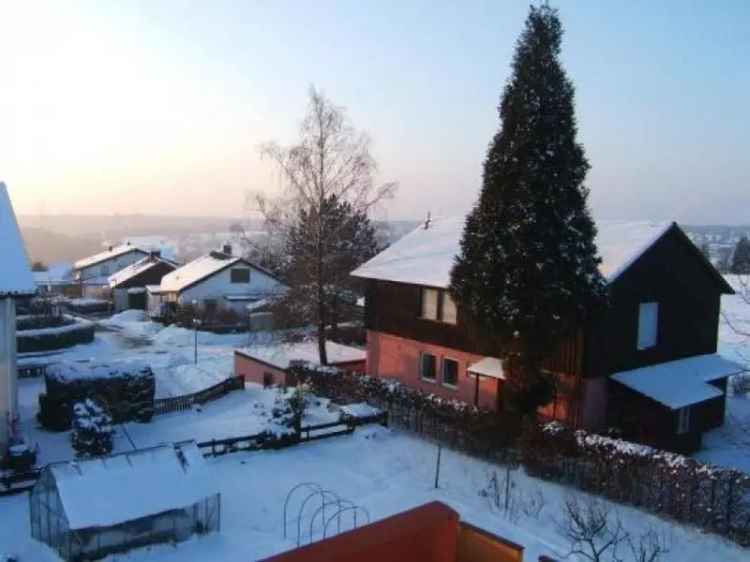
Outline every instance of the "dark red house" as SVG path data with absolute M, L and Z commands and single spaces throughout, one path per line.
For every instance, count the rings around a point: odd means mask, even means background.
M 610 305 L 550 352 L 548 367 L 558 381 L 556 397 L 540 414 L 579 427 L 595 430 L 613 426 L 621 428 L 629 438 L 677 450 L 698 448 L 702 432 L 723 424 L 726 379 L 743 368 L 717 355 L 720 296 L 734 291 L 675 223 L 600 222 L 596 243 L 602 259 L 601 270 L 609 286 Z M 502 348 L 492 334 L 482 333 L 447 293 L 451 269 L 458 250 L 465 219 L 461 218 L 434 220 L 420 227 L 353 272 L 353 276 L 366 280 L 366 327 L 368 331 L 368 371 L 370 375 L 396 379 L 430 393 L 500 410 L 503 384 L 507 372 L 515 367 L 502 360 Z

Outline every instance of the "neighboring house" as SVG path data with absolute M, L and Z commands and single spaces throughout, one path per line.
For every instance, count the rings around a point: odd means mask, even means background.
M 627 437 L 664 447 L 687 450 L 699 447 L 702 432 L 723 424 L 726 379 L 743 368 L 716 355 L 721 294 L 731 294 L 733 290 L 676 224 L 600 222 L 596 242 L 602 261 L 600 269 L 609 287 L 610 303 L 605 311 L 581 327 L 549 355 L 547 366 L 558 382 L 555 400 L 540 413 L 574 426 L 596 430 L 615 425 L 625 431 Z M 353 276 L 367 280 L 365 325 L 368 331 L 368 374 L 395 378 L 428 392 L 495 409 L 502 409 L 502 388 L 508 372 L 516 367 L 507 364 L 492 335 L 483 332 L 449 296 L 450 271 L 460 247 L 464 218 L 435 220 L 417 229 L 353 272 Z
M 71 265 L 68 263 L 52 264 L 46 271 L 33 271 L 34 280 L 39 294 L 44 296 L 55 295 L 62 295 L 73 298 L 81 297 L 81 289 L 80 284 L 74 279 Z
M 149 255 L 150 253 L 144 250 L 127 242 L 117 246 L 109 246 L 107 250 L 75 262 L 73 268 L 74 279 L 82 286 L 82 297 L 100 297 L 108 292 L 109 283 L 108 279 L 113 274 Z
M 162 278 L 159 291 L 147 290 L 149 299 L 148 308 L 152 316 L 156 299 L 162 308 L 175 308 L 179 306 L 196 305 L 204 317 L 210 319 L 228 311 L 240 319 L 246 319 L 248 315 L 247 305 L 284 292 L 287 288 L 278 278 L 266 270 L 240 257 L 231 255 L 231 246 L 226 245 L 222 252 L 215 251 L 194 260 L 166 275 Z
M 163 277 L 179 267 L 178 263 L 161 257 L 159 251 L 152 251 L 149 255 L 111 275 L 108 280 L 112 295 L 115 311 L 120 311 L 128 309 L 139 309 L 143 310 L 146 308 L 147 292 L 146 286 L 159 285 Z
M 15 437 L 15 427 L 18 417 L 16 342 L 16 299 L 28 297 L 35 293 L 36 289 L 25 248 L 5 184 L 0 181 L 0 257 L 2 264 L 0 271 L 0 457 L 4 455 L 11 439 Z

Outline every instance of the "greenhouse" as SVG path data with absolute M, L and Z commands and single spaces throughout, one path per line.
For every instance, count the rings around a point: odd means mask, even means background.
M 193 535 L 218 531 L 220 527 L 220 494 L 211 486 L 204 459 L 194 441 L 190 441 L 138 450 L 102 458 L 49 464 L 44 470 L 30 495 L 30 513 L 32 537 L 50 546 L 65 560 L 73 561 L 98 559 L 112 553 L 123 552 L 133 548 L 156 543 L 184 541 Z

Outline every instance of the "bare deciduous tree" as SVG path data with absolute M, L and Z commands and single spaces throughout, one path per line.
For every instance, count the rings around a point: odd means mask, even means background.
M 291 146 L 282 146 L 272 141 L 260 147 L 261 156 L 272 160 L 278 169 L 284 190 L 281 196 L 272 199 L 262 195 L 256 196 L 256 203 L 269 231 L 288 233 L 302 214 L 316 219 L 317 227 L 312 230 L 304 258 L 310 265 L 307 279 L 303 281 L 311 289 L 312 301 L 307 320 L 316 323 L 320 364 L 327 364 L 326 346 L 326 328 L 328 321 L 326 254 L 337 244 L 332 243 L 340 234 L 335 227 L 331 228 L 325 212 L 331 200 L 348 204 L 357 213 L 367 213 L 375 204 L 394 193 L 396 183 L 376 183 L 375 177 L 377 166 L 370 152 L 370 139 L 367 135 L 354 129 L 344 109 L 335 105 L 319 91 L 311 87 L 307 113 L 300 126 L 298 142 Z
M 659 533 L 652 528 L 648 528 L 636 541 L 633 537 L 628 536 L 627 539 L 628 546 L 631 552 L 634 562 L 656 562 L 669 552 L 671 545 L 671 537 Z
M 608 557 L 613 560 L 617 560 L 617 546 L 627 539 L 627 535 L 618 517 L 612 514 L 610 507 L 604 502 L 593 498 L 581 500 L 576 495 L 570 495 L 564 502 L 562 519 L 557 522 L 558 532 L 570 542 L 570 550 L 567 556 L 576 555 L 592 562 L 603 562 Z

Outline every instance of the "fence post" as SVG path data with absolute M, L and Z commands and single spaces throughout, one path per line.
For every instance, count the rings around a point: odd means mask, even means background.
M 436 490 L 439 486 L 439 479 L 440 471 L 441 457 L 442 445 L 438 444 L 437 460 L 436 464 L 435 483 L 435 488 Z

